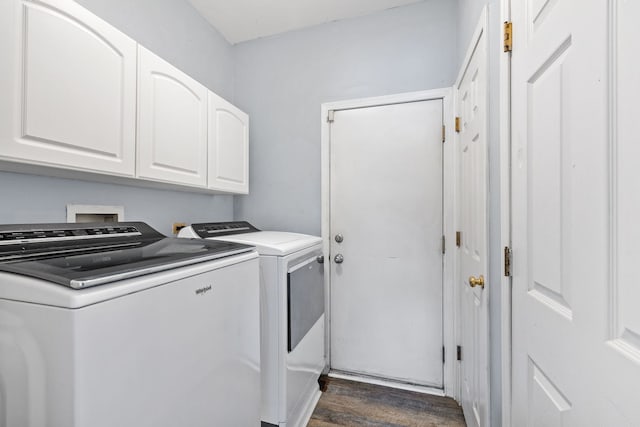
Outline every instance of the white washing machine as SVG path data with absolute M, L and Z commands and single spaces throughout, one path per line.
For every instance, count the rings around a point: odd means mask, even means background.
M 212 239 L 240 243 L 255 246 L 260 254 L 261 286 L 261 306 L 262 328 L 261 334 L 262 386 L 262 426 L 299 427 L 305 426 L 320 396 L 318 379 L 325 367 L 324 331 L 325 323 L 324 306 L 325 302 L 323 269 L 322 242 L 320 237 L 294 233 L 269 231 L 259 231 L 248 222 L 232 222 L 193 224 L 180 230 L 179 237 Z
M 218 426 L 243 427 L 260 425 L 260 365 L 259 258 L 254 248 L 240 244 L 167 238 L 143 223 L 116 223 L 110 224 L 0 225 L 0 427 L 135 427 Z

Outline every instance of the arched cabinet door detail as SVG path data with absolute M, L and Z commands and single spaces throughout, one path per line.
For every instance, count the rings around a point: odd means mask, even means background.
M 0 54 L 4 60 L 0 72 L 0 93 L 8 94 L 0 99 L 0 159 L 133 177 L 135 164 L 136 42 L 74 2 L 61 0 L 32 1 L 16 0 L 3 2 L 0 6 Z
M 209 175 L 208 186 L 212 189 L 240 194 L 248 194 L 249 190 L 248 179 L 248 162 L 249 116 L 224 99 L 209 91 Z
M 139 45 L 138 118 L 138 177 L 172 183 L 206 187 L 207 180 L 207 88 L 175 67 L 143 47 Z

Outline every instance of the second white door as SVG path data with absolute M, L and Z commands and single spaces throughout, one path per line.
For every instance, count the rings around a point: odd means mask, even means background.
M 488 233 L 487 210 L 488 181 L 487 166 L 487 120 L 486 17 L 483 13 L 469 50 L 469 55 L 463 66 L 463 71 L 456 86 L 457 96 L 457 109 L 460 123 L 458 145 L 458 194 L 457 223 L 459 251 L 458 256 L 458 278 L 456 285 L 459 298 L 459 329 L 461 402 L 467 425 L 471 427 L 489 426 L 489 389 L 488 385 L 489 337 L 489 290 L 487 238 Z
M 443 384 L 442 281 L 442 144 L 443 104 L 441 99 L 335 111 L 330 131 L 331 169 L 330 205 L 331 239 L 331 365 L 332 370 L 442 388 Z

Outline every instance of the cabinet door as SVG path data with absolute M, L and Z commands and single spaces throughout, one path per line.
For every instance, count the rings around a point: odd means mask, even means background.
M 207 182 L 207 89 L 202 85 L 172 65 L 139 45 L 138 116 L 138 152 L 137 169 L 139 177 L 174 183 L 205 187 Z
M 0 159 L 57 166 L 129 176 L 134 174 L 135 142 L 136 42 L 74 2 L 67 0 L 43 0 L 38 2 L 23 0 L 0 1 L 0 112 Z
M 211 189 L 242 194 L 248 194 L 249 190 L 248 181 L 248 151 L 249 119 L 248 115 L 214 93 L 209 92 L 209 185 Z

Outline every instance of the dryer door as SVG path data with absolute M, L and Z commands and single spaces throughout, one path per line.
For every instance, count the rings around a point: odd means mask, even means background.
M 324 272 L 321 258 L 322 252 L 319 250 L 306 255 L 303 259 L 294 260 L 287 271 L 288 312 L 288 352 L 292 351 L 314 325 L 324 312 L 325 299 L 324 294 Z

